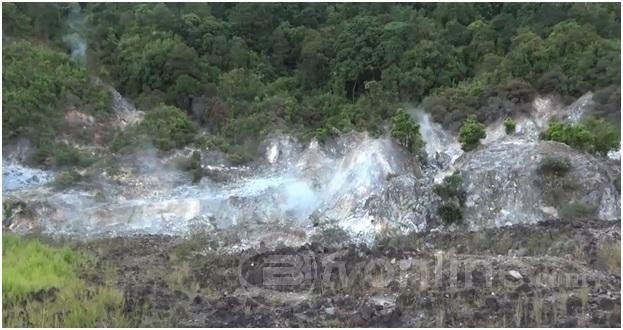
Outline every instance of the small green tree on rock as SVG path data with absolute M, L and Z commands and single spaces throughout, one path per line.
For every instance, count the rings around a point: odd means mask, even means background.
M 515 133 L 516 125 L 515 121 L 511 117 L 507 117 L 504 121 L 503 123 L 504 125 L 506 134 L 510 135 Z
M 199 182 L 203 176 L 203 169 L 201 166 L 201 154 L 197 151 L 193 151 L 193 152 L 189 160 L 189 169 L 191 173 L 192 177 L 192 182 L 195 183 Z
M 442 222 L 447 225 L 455 223 L 462 221 L 463 217 L 463 213 L 461 207 L 454 202 L 446 202 L 441 204 L 438 209 L 438 213 L 441 218 Z
M 480 139 L 486 138 L 485 125 L 477 121 L 475 115 L 470 115 L 463 123 L 459 131 L 459 141 L 462 145 L 462 150 L 467 151 L 473 150 L 473 149 L 478 146 Z
M 391 136 L 399 141 L 400 144 L 411 152 L 418 152 L 422 148 L 424 144 L 419 131 L 419 124 L 413 121 L 409 115 L 402 109 L 399 109 L 392 118 L 392 123 Z
M 463 214 L 462 209 L 465 204 L 467 195 L 465 190 L 462 188 L 463 182 L 462 175 L 458 171 L 444 178 L 442 183 L 439 184 L 434 187 L 434 191 L 442 200 L 442 204 L 438 207 L 437 212 L 444 224 L 449 224 L 461 222 L 463 218 Z

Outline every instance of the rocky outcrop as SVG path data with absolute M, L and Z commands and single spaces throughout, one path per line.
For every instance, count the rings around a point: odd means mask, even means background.
M 274 133 L 263 144 L 265 158 L 244 167 L 229 166 L 222 154 L 213 150 L 187 148 L 163 154 L 151 148 L 119 158 L 119 169 L 91 176 L 93 182 L 80 191 L 40 189 L 25 192 L 5 190 L 5 199 L 34 205 L 25 216 L 11 219 L 12 228 L 38 228 L 45 231 L 84 235 L 102 234 L 163 233 L 184 235 L 192 231 L 193 225 L 203 225 L 215 231 L 258 224 L 270 227 L 279 224 L 306 231 L 311 236 L 328 228 L 340 228 L 352 238 L 368 243 L 386 235 L 441 229 L 437 212 L 441 199 L 434 191 L 435 184 L 458 169 L 462 174 L 467 198 L 463 211 L 466 226 L 473 229 L 557 219 L 594 218 L 607 220 L 620 218 L 619 163 L 605 158 L 599 159 L 555 142 L 539 141 L 538 136 L 552 118 L 576 120 L 592 106 L 590 93 L 566 108 L 551 97 L 536 98 L 532 111 L 517 119 L 517 131 L 507 136 L 501 122 L 491 125 L 480 147 L 464 154 L 455 137 L 430 120 L 429 115 L 417 110 L 410 111 L 420 124 L 422 137 L 426 143 L 426 157 L 417 158 L 388 137 L 373 138 L 365 133 L 349 133 L 323 143 L 313 140 L 306 146 L 292 137 Z M 570 160 L 570 171 L 563 176 L 539 173 L 539 163 L 546 157 Z M 200 153 L 201 167 L 206 176 L 196 185 L 189 184 L 188 160 L 194 152 Z M 42 205 L 36 201 L 45 201 L 45 216 L 36 209 Z
M 28 167 L 15 163 L 10 163 L 6 161 L 3 161 L 2 172 L 3 179 L 2 186 L 3 191 L 6 191 L 43 185 L 49 182 L 54 178 L 54 173 L 47 171 Z
M 116 116 L 116 120 L 112 123 L 114 127 L 123 128 L 130 126 L 139 122 L 144 118 L 144 111 L 139 111 L 124 97 L 112 86 L 103 81 L 97 77 L 91 77 L 94 83 L 103 87 L 109 92 L 112 98 L 112 108 Z
M 548 141 L 531 142 L 511 137 L 507 137 L 468 153 L 458 160 L 454 167 L 461 169 L 467 194 L 465 219 L 471 228 L 502 226 L 523 223 L 531 223 L 551 219 L 574 217 L 579 212 L 578 216 L 611 220 L 620 218 L 620 193 L 615 184 L 615 176 L 619 169 L 607 166 L 604 162 L 590 155 L 575 150 L 561 143 Z M 570 163 L 570 171 L 563 176 L 539 173 L 539 164 L 546 157 L 558 159 L 568 159 Z

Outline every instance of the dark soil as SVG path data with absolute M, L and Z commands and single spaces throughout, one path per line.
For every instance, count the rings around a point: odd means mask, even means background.
M 285 247 L 273 249 L 264 248 L 236 253 L 217 252 L 210 248 L 213 244 L 209 235 L 187 239 L 167 236 L 142 236 L 102 239 L 79 244 L 80 248 L 93 253 L 99 265 L 112 265 L 118 270 L 117 285 L 123 292 L 125 312 L 141 327 L 356 327 L 487 327 L 491 326 L 522 327 L 620 327 L 620 222 L 590 221 L 575 223 L 556 221 L 471 232 L 432 232 L 384 239 L 371 248 L 345 242 L 340 245 L 323 246 L 321 236 L 314 242 L 298 248 Z M 271 271 L 292 276 L 293 280 L 273 284 L 270 280 L 284 280 L 283 274 L 271 277 Z M 90 271 L 87 279 L 98 282 L 97 271 Z M 296 263 L 296 268 L 279 268 Z

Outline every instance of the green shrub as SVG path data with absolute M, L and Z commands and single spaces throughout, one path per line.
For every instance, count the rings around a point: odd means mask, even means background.
M 485 125 L 477 121 L 475 116 L 470 115 L 463 123 L 459 131 L 459 141 L 462 145 L 463 150 L 468 151 L 472 150 L 478 145 L 480 140 L 486 137 Z
M 193 141 L 196 130 L 196 126 L 181 109 L 171 106 L 162 105 L 147 113 L 143 121 L 116 136 L 112 144 L 112 149 L 116 151 L 139 148 L 151 144 L 162 150 L 168 150 L 182 147 Z
M 68 188 L 77 184 L 81 182 L 85 178 L 76 171 L 66 171 L 61 173 L 56 177 L 52 183 L 55 188 L 59 189 L 63 189 Z
M 462 188 L 463 180 L 460 172 L 456 171 L 451 175 L 445 177 L 442 183 L 435 186 L 433 191 L 442 198 L 442 202 L 437 211 L 443 223 L 448 224 L 454 223 L 462 220 L 462 207 L 464 206 L 466 199 L 466 193 Z
M 30 161 L 37 165 L 44 164 L 56 166 L 61 168 L 77 166 L 78 167 L 87 167 L 93 163 L 96 159 L 87 153 L 79 150 L 63 143 L 53 143 L 51 144 L 42 144 L 36 148 L 31 156 Z
M 620 134 L 616 127 L 603 119 L 589 118 L 577 124 L 561 122 L 552 122 L 542 136 L 543 139 L 556 141 L 564 143 L 574 148 L 593 153 L 604 155 L 610 150 L 618 148 L 620 139 Z
M 123 297 L 121 293 L 110 286 L 93 286 L 88 284 L 78 276 L 80 270 L 88 266 L 88 258 L 68 248 L 51 247 L 33 239 L 27 239 L 11 234 L 4 233 L 2 239 L 3 243 L 2 256 L 2 272 L 3 320 L 4 326 L 13 327 L 67 327 L 128 326 L 128 319 L 122 314 Z
M 460 206 L 459 206 L 453 202 L 447 202 L 440 205 L 437 211 L 438 215 L 441 217 L 443 224 L 450 224 L 462 221 L 463 217 L 463 214 Z
M 582 125 L 593 135 L 593 144 L 591 148 L 592 152 L 603 155 L 607 154 L 609 150 L 618 149 L 620 142 L 620 130 L 604 119 L 591 117 L 583 120 Z
M 570 171 L 571 167 L 571 163 L 569 159 L 565 157 L 561 158 L 557 157 L 545 156 L 547 157 L 542 158 L 539 163 L 536 171 L 540 174 L 552 174 L 558 176 L 564 176 Z
M 516 125 L 515 121 L 510 117 L 507 117 L 504 121 L 503 123 L 505 128 L 506 134 L 510 135 L 515 133 Z
M 596 208 L 591 206 L 584 203 L 571 203 L 562 208 L 559 216 L 563 219 L 571 220 L 584 219 L 594 214 Z
M 249 162 L 253 159 L 253 154 L 252 154 L 248 151 L 247 151 L 242 148 L 234 147 L 228 154 L 228 159 L 231 164 L 235 166 L 241 165 L 245 164 Z
M 400 144 L 412 152 L 420 151 L 424 144 L 419 131 L 419 124 L 413 121 L 409 115 L 403 110 L 400 108 L 392 118 L 392 123 L 391 136 L 399 141 Z
M 86 167 L 94 162 L 94 158 L 88 154 L 65 144 L 58 144 L 52 153 L 52 157 L 54 165 L 61 167 L 75 166 L 82 167 Z
M 98 114 L 106 114 L 110 109 L 110 95 L 102 88 L 94 84 L 90 79 L 85 69 L 72 61 L 68 55 L 28 41 L 16 41 L 8 44 L 2 51 L 3 63 L 3 91 L 2 95 L 3 113 L 3 138 L 24 137 L 37 143 L 43 141 L 47 143 L 54 138 L 58 131 L 66 108 L 75 107 L 87 112 Z
M 593 136 L 586 128 L 581 125 L 577 125 L 561 122 L 552 122 L 542 137 L 546 140 L 551 140 L 561 142 L 578 149 L 585 150 L 590 150 L 593 143 Z
M 457 171 L 451 175 L 444 178 L 442 183 L 435 186 L 433 191 L 443 199 L 446 200 L 453 198 L 456 198 L 461 206 L 463 205 L 466 199 L 466 194 L 462 187 L 463 180 L 461 174 Z
M 201 155 L 198 151 L 194 151 L 191 156 L 189 160 L 189 166 L 188 170 L 191 172 L 192 176 L 192 183 L 196 183 L 200 181 L 204 174 L 203 169 L 201 166 Z

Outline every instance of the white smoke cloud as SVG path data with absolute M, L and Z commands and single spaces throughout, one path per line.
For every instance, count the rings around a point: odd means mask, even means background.
M 86 19 L 80 7 L 76 2 L 71 5 L 71 10 L 67 19 L 67 25 L 68 33 L 63 36 L 63 41 L 71 48 L 71 58 L 76 61 L 82 64 L 86 64 L 86 51 L 87 47 L 86 38 Z

